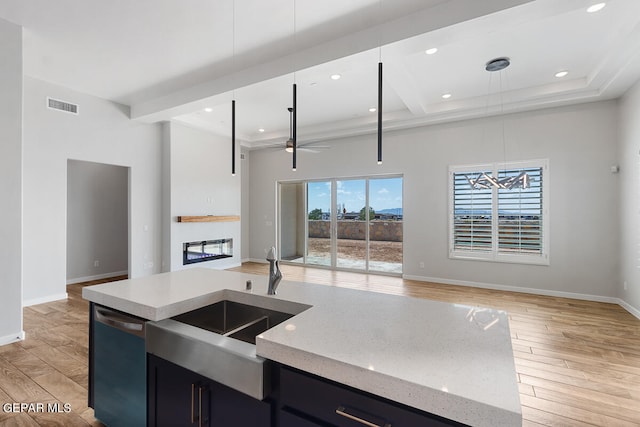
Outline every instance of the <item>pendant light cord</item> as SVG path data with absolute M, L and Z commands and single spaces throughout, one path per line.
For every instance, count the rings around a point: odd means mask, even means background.
M 383 21 L 382 4 L 382 0 L 379 0 L 378 4 L 379 10 L 380 21 L 379 26 L 380 24 L 379 39 L 379 62 L 382 62 L 382 53 L 383 28 Z
M 232 68 L 235 72 L 236 60 L 236 42 L 235 37 L 236 31 L 236 15 L 235 0 L 233 0 L 232 3 Z M 235 89 L 236 83 L 233 86 L 233 92 L 232 96 L 235 100 Z
M 383 27 L 382 0 L 379 0 L 379 14 L 380 20 L 379 43 L 378 82 L 377 128 L 377 164 L 382 165 L 382 110 L 383 88 L 383 74 L 382 51 L 382 35 Z
M 505 133 L 505 120 L 504 116 L 503 81 L 503 73 L 507 71 L 501 69 L 499 77 L 500 101 L 500 106 L 501 128 L 503 147 L 503 169 L 506 169 L 507 161 L 507 153 Z

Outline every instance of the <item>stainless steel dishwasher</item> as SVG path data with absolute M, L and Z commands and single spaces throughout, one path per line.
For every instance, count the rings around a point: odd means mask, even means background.
M 145 328 L 146 320 L 94 304 L 93 315 L 93 364 L 93 394 L 95 417 L 108 427 L 133 427 L 146 426 L 146 369 Z

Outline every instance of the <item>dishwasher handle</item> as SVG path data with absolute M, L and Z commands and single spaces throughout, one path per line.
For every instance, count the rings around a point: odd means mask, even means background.
M 95 320 L 102 323 L 131 334 L 143 337 L 145 336 L 144 328 L 146 320 L 124 314 L 104 307 L 100 307 L 96 305 L 94 311 Z

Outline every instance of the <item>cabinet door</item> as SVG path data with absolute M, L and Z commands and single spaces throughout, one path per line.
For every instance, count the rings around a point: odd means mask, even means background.
M 211 427 L 217 427 L 238 426 L 267 427 L 271 427 L 271 405 L 269 402 L 261 401 L 218 383 L 212 381 L 210 384 L 212 389 L 211 404 Z
M 310 419 L 316 419 L 320 422 L 339 427 L 351 427 L 359 425 L 378 426 L 412 426 L 429 427 L 462 426 L 462 424 L 420 411 L 412 409 L 376 396 L 308 374 L 281 366 L 280 373 L 280 405 L 284 407 L 293 408 L 296 412 L 308 415 Z
M 284 410 L 280 410 L 279 419 L 279 427 L 322 427 L 321 425 L 307 420 Z
M 191 426 L 209 426 L 209 421 L 211 390 L 209 386 L 202 377 L 188 370 L 149 354 L 148 364 L 149 368 L 148 412 L 149 426 L 168 427 Z
M 233 426 L 244 427 L 271 427 L 271 404 L 266 401 L 260 401 L 165 360 L 149 354 L 148 359 L 149 372 L 148 383 L 148 410 L 149 426 L 161 426 L 174 427 L 184 426 L 195 427 L 229 427 Z

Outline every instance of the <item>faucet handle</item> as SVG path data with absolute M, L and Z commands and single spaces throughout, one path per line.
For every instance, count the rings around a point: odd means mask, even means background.
M 267 261 L 275 261 L 276 259 L 276 250 L 274 246 L 272 246 L 267 255 Z

